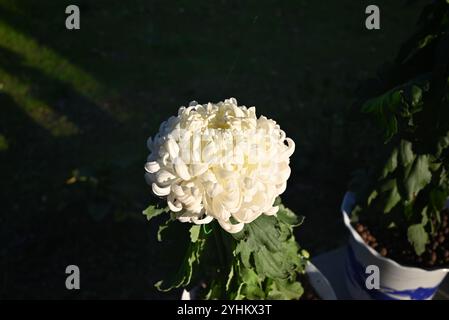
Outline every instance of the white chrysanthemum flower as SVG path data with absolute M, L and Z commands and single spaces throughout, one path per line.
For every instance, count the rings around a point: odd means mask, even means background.
M 290 174 L 289 159 L 295 148 L 294 141 L 287 137 L 276 122 L 263 116 L 257 118 L 255 108 L 238 107 L 236 99 L 232 98 L 215 104 L 200 105 L 193 101 L 189 107 L 181 107 L 176 117 L 171 117 L 161 124 L 158 135 L 148 139 L 148 146 L 151 152 L 145 165 L 147 182 L 151 185 L 154 194 L 166 198 L 169 207 L 180 221 L 204 224 L 216 219 L 225 230 L 231 233 L 239 232 L 246 223 L 250 223 L 262 214 L 275 215 L 279 207 L 273 206 L 276 197 L 284 192 Z

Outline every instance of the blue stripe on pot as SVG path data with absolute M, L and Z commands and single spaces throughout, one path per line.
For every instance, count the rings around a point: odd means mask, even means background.
M 381 300 L 401 300 L 394 297 L 397 296 L 407 297 L 412 300 L 423 300 L 430 299 L 436 292 L 439 286 L 428 288 L 419 287 L 415 289 L 401 290 L 394 290 L 396 289 L 381 286 L 380 289 L 368 289 L 365 284 L 366 282 L 366 278 L 365 267 L 357 261 L 354 251 L 349 244 L 348 247 L 347 262 L 345 270 L 348 277 L 354 286 L 355 286 L 366 292 L 372 299 Z

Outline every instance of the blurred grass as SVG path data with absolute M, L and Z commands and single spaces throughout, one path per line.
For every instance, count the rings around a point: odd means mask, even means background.
M 257 106 L 258 113 L 274 118 L 296 143 L 297 149 L 292 160 L 292 176 L 283 201 L 296 212 L 306 216 L 306 223 L 297 231 L 301 246 L 316 254 L 345 243 L 344 230 L 340 221 L 339 205 L 353 170 L 368 160 L 376 142 L 375 136 L 354 104 L 358 83 L 374 75 L 380 65 L 393 58 L 403 40 L 411 34 L 423 2 L 376 1 L 381 10 L 381 31 L 369 31 L 364 28 L 365 8 L 370 2 L 347 0 L 327 2 L 309 1 L 223 1 L 213 2 L 120 0 L 77 1 L 81 10 L 81 31 L 65 30 L 65 8 L 70 1 L 0 0 L 0 177 L 2 181 L 0 227 L 0 298 L 173 298 L 177 295 L 161 295 L 151 285 L 176 267 L 176 257 L 165 258 L 170 244 L 156 244 L 156 224 L 146 224 L 140 211 L 151 201 L 150 192 L 143 179 L 143 164 L 147 156 L 146 139 L 157 131 L 160 122 L 176 112 L 178 107 L 191 101 L 214 102 L 235 96 L 241 104 Z M 70 264 L 80 265 L 82 276 L 80 292 L 71 292 L 64 289 L 65 267 Z M 79 179 L 73 180 L 73 170 Z

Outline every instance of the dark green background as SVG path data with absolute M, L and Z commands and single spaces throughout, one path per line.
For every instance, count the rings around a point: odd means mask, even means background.
M 381 9 L 381 30 L 369 31 L 365 29 L 365 7 L 372 2 L 351 0 L 327 1 L 175 1 L 104 0 L 50 1 L 0 0 L 0 298 L 177 298 L 178 292 L 167 295 L 156 292 L 152 284 L 175 269 L 182 252 L 183 236 L 160 245 L 156 240 L 157 220 L 148 225 L 140 212 L 152 201 L 149 188 L 143 181 L 143 166 L 147 156 L 146 139 L 157 132 L 159 123 L 190 101 L 216 102 L 232 96 L 246 106 L 256 106 L 258 113 L 275 119 L 296 143 L 296 151 L 292 159 L 292 176 L 283 198 L 286 205 L 306 218 L 305 224 L 298 229 L 297 237 L 301 245 L 315 255 L 345 243 L 344 229 L 340 220 L 339 205 L 348 184 L 351 172 L 368 161 L 378 142 L 368 122 L 359 112 L 357 87 L 375 75 L 379 66 L 393 59 L 401 43 L 412 33 L 424 1 L 374 1 Z M 81 31 L 65 30 L 65 6 L 78 3 L 81 10 Z M 65 290 L 65 266 L 75 264 L 81 268 L 81 291 Z M 67 184 L 75 169 L 88 181 Z

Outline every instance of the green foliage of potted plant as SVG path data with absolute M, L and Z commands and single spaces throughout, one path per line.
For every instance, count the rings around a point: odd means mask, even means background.
M 366 244 L 383 257 L 391 259 L 404 266 L 435 269 L 447 267 L 449 263 L 449 212 L 446 206 L 449 192 L 449 2 L 441 0 L 425 7 L 420 18 L 420 28 L 402 47 L 394 64 L 382 74 L 373 92 L 382 93 L 365 102 L 362 111 L 379 120 L 385 139 L 384 146 L 373 146 L 371 167 L 356 174 L 350 190 L 355 191 L 355 207 L 345 209 L 351 212 L 352 225 Z

